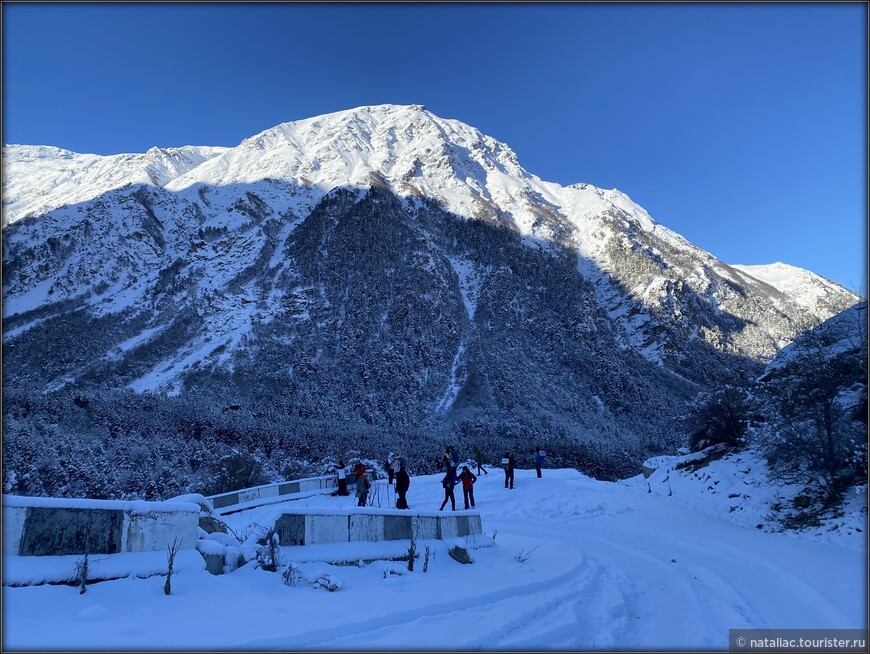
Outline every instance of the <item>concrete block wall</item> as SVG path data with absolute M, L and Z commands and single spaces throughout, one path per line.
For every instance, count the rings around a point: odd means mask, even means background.
M 370 541 L 375 542 L 384 540 L 384 516 L 367 513 L 365 514 L 351 514 L 348 516 L 349 522 L 349 541 Z
M 398 510 L 359 509 L 355 510 L 299 509 L 285 509 L 276 518 L 275 527 L 281 546 L 293 546 L 364 541 L 371 542 L 394 540 L 410 540 L 414 535 L 421 540 L 442 540 L 470 535 L 483 534 L 480 514 L 475 512 L 461 512 L 442 514 L 432 512 L 415 514 Z
M 196 544 L 200 510 L 197 504 L 177 502 L 114 501 L 12 496 L 3 495 L 3 555 L 32 556 L 82 554 L 107 554 L 164 550 L 177 538 L 182 550 L 193 548 Z
M 416 529 L 419 539 L 424 540 L 440 539 L 440 533 L 437 516 L 415 515 L 413 518 L 413 527 Z
M 343 515 L 324 515 L 320 516 L 312 515 L 305 515 L 304 534 L 303 538 L 307 537 L 308 542 L 322 544 L 348 542 L 350 531 L 348 518 Z

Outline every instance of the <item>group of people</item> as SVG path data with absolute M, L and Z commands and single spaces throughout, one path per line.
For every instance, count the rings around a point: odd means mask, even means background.
M 444 509 L 448 501 L 455 512 L 456 502 L 453 488 L 461 483 L 463 492 L 464 509 L 475 508 L 474 494 L 473 489 L 478 477 L 470 471 L 469 465 L 462 466 L 462 472 L 457 474 L 459 459 L 457 451 L 449 444 L 445 449 L 440 466 L 446 471 L 442 483 L 445 495 L 439 511 Z M 410 486 L 410 479 L 402 459 L 390 452 L 385 462 L 385 466 L 388 476 L 388 484 L 391 488 L 395 482 L 395 490 L 397 495 L 396 508 L 409 509 L 406 496 Z M 360 461 L 353 468 L 358 506 L 365 507 L 371 485 L 365 465 Z M 501 462 L 505 475 L 505 489 L 514 489 L 514 471 L 517 464 L 512 452 L 506 452 Z M 347 496 L 347 476 L 344 461 L 340 460 L 336 470 L 338 478 L 338 495 Z M 537 445 L 532 449 L 537 477 L 542 478 L 542 467 L 546 457 L 544 450 Z M 484 457 L 480 449 L 475 446 L 473 451 L 478 475 L 488 473 L 484 466 Z
M 368 494 L 371 484 L 364 464 L 360 460 L 353 468 L 352 474 L 355 486 L 355 495 L 358 499 L 358 506 L 366 506 Z M 348 496 L 347 473 L 346 466 L 344 460 L 340 460 L 335 469 L 337 476 L 338 486 L 337 495 L 344 496 Z
M 397 496 L 396 507 L 402 509 L 408 509 L 406 495 L 410 485 L 410 478 L 401 459 L 391 452 L 387 460 L 388 482 L 391 487 L 395 481 L 395 488 Z M 362 461 L 358 461 L 352 470 L 355 486 L 355 495 L 358 499 L 357 506 L 366 507 L 371 484 L 366 467 Z M 341 459 L 335 469 L 337 475 L 338 487 L 336 494 L 342 496 L 348 496 L 347 475 L 345 461 Z
M 443 461 L 443 466 L 445 470 L 445 476 L 442 480 L 442 486 L 445 492 L 445 496 L 439 511 L 443 510 L 449 500 L 451 504 L 451 509 L 455 511 L 456 502 L 453 488 L 461 482 L 463 490 L 464 506 L 466 510 L 475 507 L 473 491 L 473 484 L 477 481 L 477 477 L 472 473 L 467 465 L 463 466 L 462 473 L 457 475 L 458 456 L 452 446 L 448 445 L 445 450 Z M 480 470 L 480 462 L 478 462 L 478 470 Z
M 448 445 L 445 450 L 442 462 L 446 474 L 442 480 L 445 496 L 439 511 L 443 510 L 449 500 L 454 511 L 455 509 L 454 486 L 462 483 L 463 490 L 464 506 L 466 510 L 475 507 L 473 491 L 473 485 L 478 479 L 470 470 L 468 466 L 463 466 L 462 473 L 456 474 L 458 463 L 458 456 L 452 446 Z M 514 489 L 514 473 L 516 465 L 516 461 L 512 453 L 506 452 L 501 461 L 505 474 L 505 488 Z M 542 478 L 542 468 L 546 455 L 543 449 L 536 445 L 532 451 L 534 457 L 537 477 Z M 483 465 L 484 457 L 480 449 L 475 446 L 473 451 L 477 468 L 477 474 L 489 474 Z
M 514 471 L 516 466 L 516 462 L 512 453 L 507 451 L 501 461 L 502 466 L 505 472 L 505 488 L 514 489 Z M 535 445 L 532 451 L 534 459 L 537 478 L 542 478 L 542 467 L 546 459 L 546 453 L 539 445 Z

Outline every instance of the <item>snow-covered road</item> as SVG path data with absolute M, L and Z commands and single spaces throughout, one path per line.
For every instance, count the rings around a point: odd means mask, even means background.
M 848 547 L 743 527 L 625 484 L 598 482 L 571 470 L 546 470 L 541 480 L 532 471 L 518 470 L 515 490 L 503 489 L 503 474 L 497 470 L 479 479 L 475 492 L 486 535 L 477 542 L 493 546 L 472 550 L 473 565 L 460 565 L 448 557 L 445 545 L 436 541 L 428 572 L 402 572 L 402 563 L 379 561 L 362 567 L 304 563 L 299 566 L 308 577 L 324 571 L 344 582 L 340 592 L 285 586 L 280 576 L 248 566 L 226 576 L 184 573 L 173 582 L 174 595 L 164 597 L 161 579 L 129 579 L 93 585 L 84 596 L 67 587 L 4 588 L 4 649 L 34 648 L 95 649 L 400 649 L 404 650 L 583 649 L 726 649 L 731 628 L 866 628 L 867 602 L 866 547 Z M 438 476 L 413 478 L 409 499 L 412 508 L 437 509 L 442 496 Z M 272 509 L 263 507 L 229 517 L 238 529 Z M 304 499 L 309 506 L 346 506 L 351 499 L 325 496 Z M 534 549 L 528 561 L 517 562 L 516 554 Z
M 539 504 L 525 502 L 505 505 L 502 516 L 490 523 L 512 533 L 539 532 L 577 551 L 586 562 L 575 586 L 566 592 L 576 595 L 565 607 L 562 629 L 541 634 L 552 648 L 659 648 L 726 647 L 729 628 L 813 628 L 866 625 L 866 553 L 831 545 L 748 529 L 634 489 L 558 473 L 541 480 L 525 477 L 523 487 L 547 484 L 534 492 L 543 494 Z M 535 646 L 520 640 L 504 642 L 504 647 Z

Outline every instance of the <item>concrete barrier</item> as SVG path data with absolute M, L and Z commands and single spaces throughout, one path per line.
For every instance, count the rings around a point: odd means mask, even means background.
M 253 487 L 207 497 L 215 510 L 225 509 L 244 504 L 252 506 L 266 503 L 282 496 L 305 492 L 330 492 L 337 487 L 337 477 L 333 475 L 321 476 Z
M 16 556 L 51 556 L 75 554 L 112 554 L 124 552 L 139 552 L 163 550 L 177 538 L 181 549 L 192 549 L 196 544 L 200 509 L 196 504 L 177 502 L 161 502 L 96 500 L 12 496 L 3 495 L 3 554 Z
M 282 546 L 297 546 L 365 541 L 372 542 L 396 540 L 410 540 L 413 536 L 420 540 L 443 540 L 483 533 L 480 513 L 465 511 L 446 514 L 436 512 L 420 513 L 410 513 L 406 510 L 379 509 L 369 508 L 345 509 L 288 508 L 276 510 L 274 527 Z
M 439 538 L 443 540 L 451 538 L 462 537 L 472 535 L 478 535 L 482 533 L 482 526 L 479 514 L 466 513 L 467 514 L 448 517 L 448 516 L 439 517 Z

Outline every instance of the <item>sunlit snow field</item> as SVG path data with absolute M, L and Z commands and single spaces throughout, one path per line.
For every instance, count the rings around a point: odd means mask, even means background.
M 405 563 L 381 560 L 361 565 L 332 565 L 310 560 L 298 566 L 310 580 L 325 571 L 343 584 L 336 593 L 303 584 L 294 588 L 284 584 L 281 574 L 262 571 L 253 563 L 221 577 L 188 569 L 173 576 L 172 596 L 163 595 L 164 577 L 132 578 L 92 584 L 82 596 L 76 587 L 49 585 L 3 589 L 3 649 L 97 649 L 116 650 L 189 649 L 466 650 L 527 649 L 727 649 L 729 628 L 866 628 L 867 624 L 866 515 L 860 507 L 835 539 L 823 534 L 796 536 L 760 530 L 751 523 L 765 519 L 747 500 L 740 520 L 728 520 L 695 480 L 678 482 L 670 497 L 663 479 L 640 477 L 616 483 L 595 481 L 573 470 L 545 470 L 542 480 L 531 470 L 517 470 L 515 490 L 504 489 L 501 470 L 479 477 L 475 493 L 485 536 L 465 540 L 474 563 L 462 566 L 447 555 L 448 542 L 418 542 L 419 560 L 411 573 Z M 412 510 L 437 510 L 443 496 L 439 476 L 413 477 L 408 499 Z M 407 547 L 407 543 L 353 544 L 322 546 L 351 560 Z M 752 472 L 738 472 L 741 463 L 731 461 L 709 470 L 753 490 Z M 227 517 L 234 530 L 250 529 L 252 521 L 274 513 L 275 506 L 250 510 Z M 335 508 L 352 507 L 353 497 L 315 496 L 291 504 Z M 284 560 L 317 558 L 314 549 L 284 547 Z M 427 572 L 423 573 L 423 546 L 434 549 Z M 532 555 L 522 563 L 515 558 L 521 551 Z

